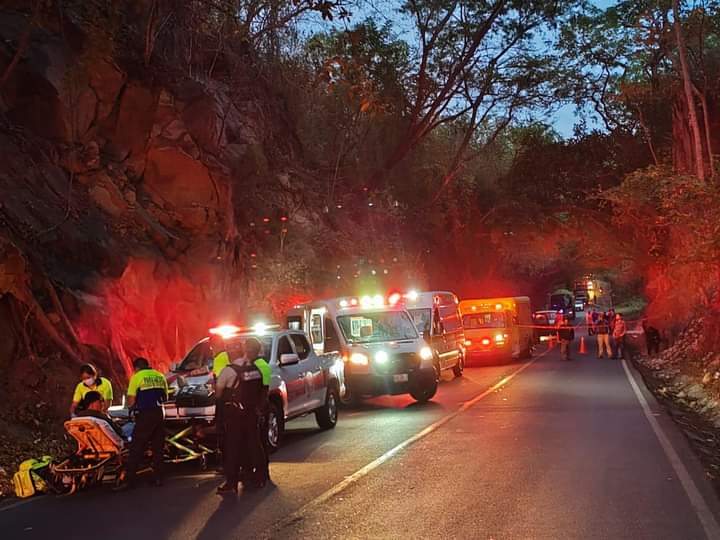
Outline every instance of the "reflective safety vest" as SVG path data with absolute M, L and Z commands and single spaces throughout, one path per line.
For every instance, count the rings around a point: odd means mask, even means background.
M 254 362 L 254 366 L 259 370 L 262 376 L 262 382 L 263 386 L 270 387 L 272 371 L 270 366 L 265 359 L 261 358 L 257 358 Z
M 230 359 L 228 354 L 226 351 L 222 351 L 213 357 L 213 366 L 212 371 L 216 378 L 220 376 L 220 374 L 224 368 L 230 364 Z
M 219 397 L 223 402 L 240 405 L 244 410 L 254 411 L 258 406 L 262 405 L 263 397 L 267 394 L 263 391 L 266 386 L 263 379 L 269 378 L 269 374 L 264 373 L 265 369 L 258 366 L 256 361 L 251 365 L 243 365 L 229 364 L 228 369 L 234 370 L 236 377 L 233 386 L 223 389 L 223 395 Z M 263 361 L 261 361 L 260 366 L 268 364 Z
M 150 368 L 137 371 L 131 378 L 129 383 L 127 395 L 136 397 L 135 408 L 140 411 L 161 407 L 163 402 L 167 399 L 168 393 L 168 387 L 167 382 L 163 374 Z
M 95 384 L 91 386 L 87 386 L 84 382 L 80 382 L 76 385 L 73 396 L 73 402 L 80 402 L 88 392 L 94 391 L 99 392 L 103 400 L 109 401 L 113 401 L 113 391 L 111 382 L 107 379 L 103 377 L 99 377 Z

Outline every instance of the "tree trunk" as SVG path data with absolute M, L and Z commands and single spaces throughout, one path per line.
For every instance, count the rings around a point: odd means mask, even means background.
M 673 0 L 673 10 L 674 22 L 681 72 L 685 97 L 688 109 L 688 119 L 692 131 L 693 141 L 693 148 L 695 168 L 695 174 L 701 181 L 705 181 L 705 173 L 703 147 L 703 142 L 700 130 L 693 94 L 691 77 L 687 57 L 687 50 L 682 31 L 679 6 L 679 0 Z

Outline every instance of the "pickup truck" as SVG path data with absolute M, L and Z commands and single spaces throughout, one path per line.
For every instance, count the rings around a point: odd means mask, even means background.
M 259 333 L 244 333 L 224 338 L 232 361 L 232 344 L 254 336 L 263 343 L 263 356 L 271 366 L 272 374 L 269 394 L 270 406 L 267 420 L 266 445 L 271 452 L 279 448 L 286 422 L 313 412 L 320 429 L 331 429 L 335 427 L 338 415 L 339 391 L 338 373 L 342 371 L 342 361 L 318 356 L 313 349 L 305 333 L 297 330 L 279 330 Z M 165 405 L 166 422 L 179 422 L 197 420 L 212 422 L 215 416 L 214 379 L 212 368 L 214 353 L 211 349 L 210 340 L 206 338 L 197 343 L 179 364 L 166 376 L 170 390 L 170 399 Z

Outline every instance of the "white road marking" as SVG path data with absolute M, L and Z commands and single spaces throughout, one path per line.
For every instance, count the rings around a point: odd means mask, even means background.
M 0 513 L 15 508 L 40 500 L 47 495 L 42 496 L 44 497 L 36 497 L 32 499 L 27 499 L 21 500 L 16 502 L 1 506 L 0 509 Z
M 341 492 L 385 463 L 402 450 L 410 446 L 435 431 L 475 405 L 487 396 L 503 387 L 519 374 L 549 351 L 545 351 L 521 366 L 516 370 L 473 398 L 465 402 L 456 411 L 441 418 L 414 435 L 400 443 L 323 493 L 316 497 L 276 524 L 265 538 L 302 519 L 304 514 L 313 508 L 321 505 Z
M 675 472 L 691 504 L 695 511 L 708 539 L 720 539 L 720 527 L 713 514 L 672 444 L 664 432 L 654 414 L 651 410 L 647 401 L 634 379 L 628 367 L 627 362 L 623 359 L 622 364 L 629 382 L 642 408 L 644 414 Z

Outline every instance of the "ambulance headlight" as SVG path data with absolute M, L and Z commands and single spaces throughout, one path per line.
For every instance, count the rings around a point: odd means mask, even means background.
M 433 356 L 432 350 L 428 347 L 422 347 L 419 353 L 420 357 L 424 360 L 428 360 L 432 358 Z
M 375 355 L 375 361 L 379 364 L 385 364 L 388 362 L 389 358 L 388 353 L 384 351 L 380 350 L 382 351 L 378 351 Z
M 360 353 L 353 353 L 350 358 L 350 362 L 353 364 L 358 365 L 367 366 L 369 362 L 368 356 L 364 354 Z

